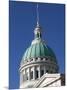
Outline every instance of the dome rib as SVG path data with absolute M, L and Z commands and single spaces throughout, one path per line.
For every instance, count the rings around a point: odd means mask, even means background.
M 31 46 L 30 57 L 31 58 L 32 47 Z
M 40 43 L 41 53 L 41 57 L 44 57 L 45 56 L 44 49 L 46 47 L 43 47 L 43 43 Z
M 29 47 L 26 51 L 26 52 L 23 57 L 23 61 L 24 60 L 28 57 L 27 56 L 28 51 Z
M 30 47 L 27 54 L 27 59 L 31 57 L 31 54 L 30 56 L 32 47 Z
M 31 53 L 31 58 L 35 57 L 35 51 L 36 45 L 31 45 L 32 48 Z
M 36 49 L 35 54 L 36 52 L 36 57 L 40 57 L 40 51 L 39 47 L 40 49 L 40 44 L 36 44 Z

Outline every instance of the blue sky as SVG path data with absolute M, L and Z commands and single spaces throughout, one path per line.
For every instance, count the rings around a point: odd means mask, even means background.
M 22 57 L 26 49 L 30 46 L 31 42 L 34 38 L 34 33 L 33 33 L 36 26 L 36 3 L 24 2 L 10 1 L 9 6 L 9 88 L 19 88 L 19 68 L 21 60 Z M 48 46 L 51 47 L 55 54 L 56 55 L 60 70 L 59 68 L 59 71 L 60 73 L 64 73 L 64 69 L 65 53 L 65 46 L 64 42 L 65 36 L 65 5 L 63 4 L 55 4 L 39 3 L 39 14 L 40 24 L 42 28 L 42 34 L 43 38 Z

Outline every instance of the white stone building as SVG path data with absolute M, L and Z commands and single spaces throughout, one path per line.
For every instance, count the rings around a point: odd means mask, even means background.
M 37 20 L 37 24 L 35 29 L 34 30 L 34 34 L 35 38 L 34 39 L 29 47 L 30 48 L 27 48 L 26 52 L 25 52 L 21 61 L 20 67 L 19 71 L 20 69 L 20 86 L 18 87 L 23 88 L 36 88 L 40 87 L 55 86 L 59 86 L 64 85 L 64 75 L 60 75 L 62 74 L 58 73 L 59 69 L 56 57 L 52 49 L 47 45 L 46 44 L 44 41 L 43 39 L 42 41 L 42 34 L 41 30 L 42 31 L 40 26 L 39 24 L 39 20 Z M 38 12 L 37 13 L 38 15 Z

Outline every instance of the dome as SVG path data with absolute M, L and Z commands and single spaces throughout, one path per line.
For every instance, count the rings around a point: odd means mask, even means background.
M 56 59 L 55 55 L 53 51 L 49 46 L 45 44 L 44 40 L 42 39 L 41 32 L 42 31 L 40 26 L 37 24 L 36 29 L 35 27 L 34 33 L 35 37 L 31 44 L 27 49 L 24 54 L 22 58 L 21 64 L 21 66 L 23 62 L 29 60 L 29 59 L 38 58 L 42 58 L 46 57 L 49 58 L 47 57 L 55 58 L 53 59 L 56 63 L 55 59 L 56 61 Z
M 56 58 L 54 53 L 50 47 L 43 42 L 41 41 L 39 42 L 34 44 L 30 44 L 32 45 L 28 48 L 27 49 L 25 53 L 24 52 L 23 60 L 27 60 L 31 58 L 44 57 L 51 57 Z

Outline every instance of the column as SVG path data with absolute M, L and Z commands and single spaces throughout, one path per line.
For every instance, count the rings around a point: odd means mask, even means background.
M 28 77 L 29 81 L 30 79 L 31 68 L 29 68 Z
M 20 76 L 20 85 L 21 85 L 23 81 L 23 76 L 21 71 Z
M 23 82 L 23 70 L 21 73 L 21 79 L 22 81 L 20 82 Z
M 26 81 L 26 69 L 24 70 L 25 72 L 24 81 Z
M 35 80 L 35 65 L 33 68 L 33 80 Z
M 25 71 L 23 70 L 22 74 L 23 78 L 22 76 L 23 80 L 22 80 L 24 83 L 24 79 Z
M 44 65 L 44 74 L 46 74 L 46 67 Z
M 39 64 L 39 73 L 38 74 L 40 75 L 38 75 L 40 79 L 41 72 L 41 68 Z

